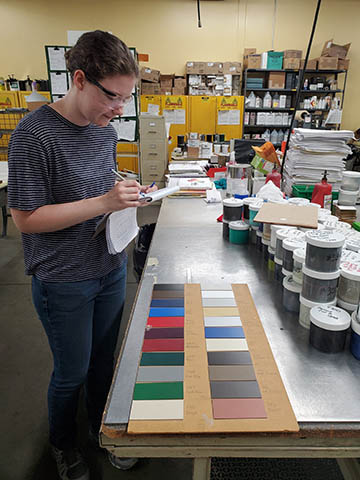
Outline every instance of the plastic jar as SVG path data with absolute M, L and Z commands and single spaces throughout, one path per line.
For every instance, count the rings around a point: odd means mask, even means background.
M 359 190 L 360 184 L 360 172 L 352 171 L 344 171 L 341 186 L 342 189 L 348 191 L 355 191 Z
M 263 235 L 262 240 L 263 248 L 262 246 L 263 257 L 265 261 L 266 262 L 267 262 L 269 257 L 268 254 L 268 248 L 270 244 L 270 240 L 265 240 Z
M 325 230 L 313 230 L 305 234 L 305 239 L 307 243 L 305 263 L 306 267 L 317 272 L 334 272 L 338 270 L 340 264 L 342 248 L 345 242 L 345 237 L 341 232 Z
M 360 250 L 360 238 L 352 237 L 348 238 L 346 238 L 344 247 L 345 247 L 346 250 L 350 250 L 354 252 L 359 252 Z
M 293 278 L 295 282 L 301 285 L 302 283 L 302 268 L 305 261 L 305 258 L 306 252 L 305 248 L 297 248 L 293 253 L 293 273 L 292 271 Z
M 350 346 L 350 350 L 353 356 L 358 360 L 360 360 L 360 324 L 357 319 L 356 317 L 356 313 L 355 311 L 352 315 L 351 326 L 351 335 Z
M 342 301 L 338 299 L 337 302 L 337 306 L 345 310 L 349 313 L 351 314 L 357 309 L 358 305 L 359 304 L 352 304 L 345 302 Z
M 360 263 L 352 261 L 342 261 L 340 267 L 340 276 L 338 286 L 338 298 L 342 301 L 354 305 L 359 303 L 360 299 Z
M 264 223 L 263 226 L 263 236 L 265 239 L 270 241 L 271 237 L 271 224 L 267 223 Z
M 349 261 L 360 262 L 360 253 L 350 250 L 347 250 L 343 249 L 342 252 L 340 264 L 340 267 L 342 263 L 345 262 Z
M 299 197 L 293 197 L 288 199 L 288 203 L 292 205 L 303 206 L 304 206 L 310 203 L 310 200 L 305 198 Z
M 286 227 L 284 228 L 276 231 L 276 249 L 275 247 L 276 252 L 275 254 L 278 259 L 283 260 L 283 249 L 282 244 L 284 239 L 290 236 L 290 232 L 292 231 L 296 232 L 299 231 L 295 228 L 290 228 Z
M 292 276 L 292 271 L 290 271 L 286 270 L 283 266 L 282 269 L 282 273 L 284 277 L 291 276 Z
M 235 198 L 227 198 L 223 200 L 223 219 L 229 222 L 234 221 L 241 220 L 242 216 L 243 206 L 243 200 Z
M 258 223 L 254 221 L 254 219 L 261 208 L 263 204 L 263 201 L 260 199 L 258 199 L 257 202 L 254 202 L 249 205 L 249 223 L 252 227 L 252 225 L 259 226 L 259 224 Z
M 293 253 L 296 249 L 301 248 L 305 248 L 306 244 L 305 243 L 304 238 L 298 237 L 290 237 L 284 239 L 282 244 L 283 248 L 283 268 L 292 273 L 293 271 Z
M 222 222 L 222 226 L 223 238 L 227 240 L 229 240 L 229 222 L 223 219 Z
M 327 353 L 338 353 L 344 349 L 347 332 L 351 323 L 351 319 L 349 314 L 340 308 L 333 306 L 318 306 L 311 309 L 310 314 L 310 334 L 309 339 L 312 346 L 321 351 Z
M 240 221 L 229 222 L 229 237 L 230 243 L 239 244 L 244 244 L 248 243 L 249 235 L 249 225 L 244 222 L 240 220 Z
M 283 305 L 286 310 L 290 312 L 298 313 L 300 306 L 299 301 L 299 297 L 301 289 L 301 286 L 294 281 L 291 274 L 283 279 Z
M 284 229 L 284 225 L 272 224 L 271 225 L 271 235 L 270 242 L 271 248 L 275 249 L 276 251 L 276 232 L 282 229 Z M 295 230 L 296 230 L 296 227 L 288 227 L 286 228 L 291 228 Z
M 262 252 L 263 245 L 262 242 L 262 233 L 259 228 L 259 230 L 256 231 L 256 249 Z
M 322 223 L 323 227 L 327 230 L 336 230 L 336 225 L 337 227 L 338 220 L 330 219 L 326 219 L 325 222 Z
M 251 244 L 256 245 L 256 233 L 258 229 L 258 227 L 254 225 L 253 224 L 250 228 L 249 234 L 250 242 Z
M 344 190 L 340 187 L 339 192 L 338 201 L 338 205 L 343 206 L 352 206 L 356 204 L 357 197 L 359 196 L 359 190 L 354 191 Z
M 333 272 L 319 272 L 311 270 L 304 265 L 303 267 L 302 297 L 306 298 L 306 299 L 316 303 L 328 303 L 333 301 L 336 296 L 337 285 L 340 274 L 340 270 Z
M 299 299 L 300 301 L 299 321 L 300 325 L 307 329 L 310 329 L 310 312 L 312 308 L 317 306 L 332 305 L 336 305 L 337 300 L 335 299 L 331 302 L 327 304 L 323 304 L 314 302 L 312 302 L 304 298 L 300 295 Z
M 284 276 L 282 272 L 282 261 L 277 258 L 276 259 L 276 255 L 274 259 L 275 267 L 275 279 L 279 282 L 281 282 L 281 286 L 284 278 Z
M 275 271 L 275 250 L 270 247 L 272 246 L 269 246 L 268 249 L 268 269 L 271 271 Z
M 255 197 L 247 197 L 242 200 L 243 202 L 243 209 L 244 219 L 249 220 L 249 206 L 255 202 L 257 202 L 259 199 Z

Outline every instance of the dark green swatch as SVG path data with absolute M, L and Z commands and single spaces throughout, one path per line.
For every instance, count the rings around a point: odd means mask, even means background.
M 143 353 L 141 357 L 140 366 L 150 366 L 173 365 L 177 365 L 184 366 L 184 352 L 159 352 L 161 353 L 154 352 L 148 353 Z
M 141 383 L 135 384 L 133 399 L 136 400 L 158 400 L 179 399 L 183 399 L 183 382 L 166 382 L 164 383 Z

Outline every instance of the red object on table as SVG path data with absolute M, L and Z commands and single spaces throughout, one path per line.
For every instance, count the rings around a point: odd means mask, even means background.
M 265 183 L 267 183 L 271 180 L 280 190 L 281 186 L 281 174 L 276 170 L 278 169 L 274 168 L 271 173 L 270 173 L 266 176 L 266 180 Z
M 323 179 L 322 177 L 321 183 L 317 183 L 314 188 L 312 195 L 311 202 L 319 204 L 322 208 L 326 208 L 330 209 L 331 205 L 332 195 L 332 185 L 327 183 L 327 172 L 325 169 Z
M 207 176 L 211 178 L 214 178 L 215 173 L 218 172 L 226 172 L 226 167 L 222 167 L 214 168 L 216 167 L 211 167 L 207 172 Z

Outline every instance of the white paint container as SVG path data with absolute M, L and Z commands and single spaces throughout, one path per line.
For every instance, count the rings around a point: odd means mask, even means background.
M 341 186 L 342 189 L 348 191 L 355 191 L 359 190 L 360 184 L 360 172 L 352 171 L 344 171 Z
M 344 190 L 341 187 L 339 190 L 338 205 L 347 206 L 352 206 L 356 204 L 356 201 L 359 195 L 359 190 L 354 191 Z
M 351 251 L 356 252 L 360 252 L 360 238 L 358 237 L 349 237 L 351 238 L 346 238 L 344 246 L 345 249 Z
M 303 278 L 301 296 L 306 299 L 316 303 L 331 303 L 336 297 L 337 285 L 340 274 L 340 270 L 333 272 L 319 272 L 311 270 L 304 265 L 303 266 Z
M 308 205 L 310 202 L 310 200 L 305 198 L 299 197 L 293 197 L 288 199 L 288 203 L 292 205 L 303 206 Z
M 282 272 L 282 261 L 275 257 L 274 259 L 275 265 L 275 278 L 279 283 L 280 281 L 282 286 L 282 283 L 284 276 Z
M 348 304 L 357 305 L 360 300 L 360 262 L 350 261 L 342 261 L 340 267 L 340 276 L 338 286 L 338 291 L 337 295 L 339 300 Z
M 276 232 L 280 230 L 285 228 L 284 225 L 272 224 L 271 225 L 271 235 L 270 242 L 271 248 L 276 249 Z M 287 227 L 292 229 L 296 230 L 296 227 Z
M 337 302 L 337 306 L 345 310 L 350 314 L 351 314 L 357 310 L 358 304 L 352 304 L 345 302 L 342 301 L 338 299 Z
M 294 262 L 293 257 L 293 253 L 296 249 L 301 248 L 305 249 L 306 245 L 305 240 L 304 242 L 304 237 L 298 237 L 294 238 L 290 237 L 283 240 L 283 268 L 288 271 L 293 272 L 293 266 Z
M 336 305 L 337 300 L 335 299 L 331 302 L 328 304 L 321 304 L 314 302 L 312 302 L 304 298 L 300 295 L 299 299 L 300 303 L 299 320 L 300 325 L 307 329 L 310 329 L 310 312 L 313 307 L 328 305 Z
M 337 353 L 344 350 L 346 338 L 351 322 L 351 316 L 344 310 L 334 306 L 319 306 L 311 309 L 310 314 L 310 333 L 309 340 L 311 345 L 317 349 L 325 353 Z
M 299 232 L 299 234 L 303 235 L 303 233 L 298 231 L 296 227 L 286 227 L 284 228 L 276 231 L 276 245 L 275 249 L 276 251 L 275 255 L 278 259 L 283 260 L 283 249 L 282 244 L 284 239 L 290 237 L 290 235 L 294 235 L 297 236 L 295 232 Z
M 293 251 L 293 271 L 292 275 L 295 282 L 301 285 L 302 283 L 302 268 L 305 261 L 305 258 L 306 252 L 305 248 L 299 248 Z
M 299 297 L 301 289 L 301 286 L 294 281 L 291 274 L 283 279 L 283 305 L 286 310 L 290 312 L 298 313 L 300 308 Z
M 223 200 L 223 219 L 228 222 L 234 221 L 241 220 L 242 216 L 243 206 L 243 200 L 235 198 L 227 198 Z
M 340 264 L 340 267 L 342 263 L 348 261 L 360 262 L 360 253 L 350 250 L 347 250 L 343 249 L 342 252 Z
M 333 272 L 338 271 L 340 264 L 342 248 L 345 242 L 345 237 L 343 233 L 335 231 L 323 230 L 313 230 L 305 234 L 305 239 L 307 243 L 306 252 L 305 264 L 308 269 L 318 272 Z

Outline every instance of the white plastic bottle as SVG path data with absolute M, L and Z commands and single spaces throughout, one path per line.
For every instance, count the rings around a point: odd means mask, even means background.
M 271 133 L 270 140 L 273 144 L 277 144 L 278 142 L 278 134 L 277 130 L 273 129 Z
M 263 108 L 272 108 L 272 97 L 269 91 L 267 91 L 264 97 L 263 106 Z
M 256 106 L 256 97 L 253 91 L 251 91 L 251 93 L 249 95 L 247 101 L 248 99 L 247 106 L 250 108 L 255 108 Z

